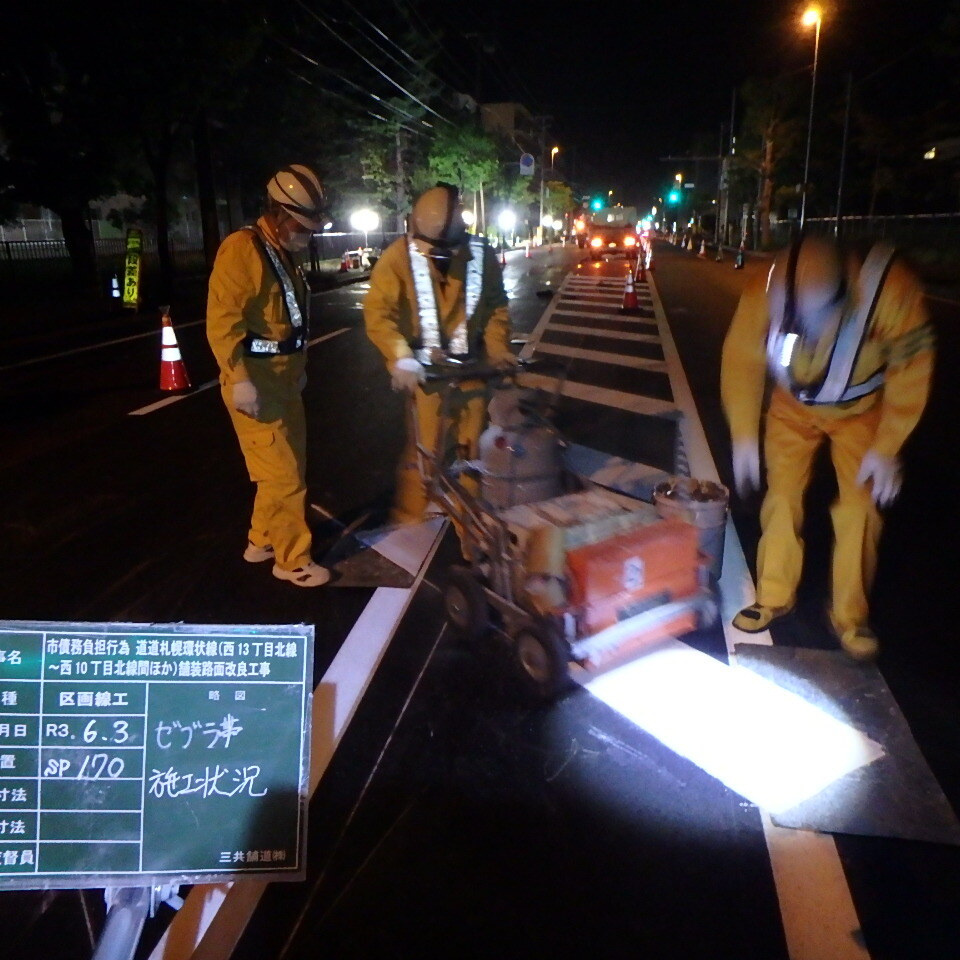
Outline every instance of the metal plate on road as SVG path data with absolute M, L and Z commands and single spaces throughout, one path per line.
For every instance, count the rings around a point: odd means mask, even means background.
M 109 624 L 0 621 L 0 889 L 66 886 L 76 888 L 226 880 L 251 875 L 264 880 L 303 878 L 314 626 L 223 626 L 176 624 Z

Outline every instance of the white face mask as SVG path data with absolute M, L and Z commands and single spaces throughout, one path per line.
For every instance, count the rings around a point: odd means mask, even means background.
M 280 245 L 289 252 L 299 252 L 308 248 L 310 235 L 305 233 L 298 232 L 279 239 Z

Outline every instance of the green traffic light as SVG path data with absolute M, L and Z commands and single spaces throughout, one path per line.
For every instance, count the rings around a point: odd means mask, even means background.
M 678 203 L 680 199 L 679 191 L 673 189 L 668 195 L 668 202 L 674 204 Z
M 603 202 L 601 198 L 594 198 L 591 202 L 591 208 L 594 210 L 600 210 L 603 206 Z

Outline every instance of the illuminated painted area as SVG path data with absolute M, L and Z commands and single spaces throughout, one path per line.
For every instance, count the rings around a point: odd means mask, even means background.
M 784 812 L 820 792 L 841 777 L 880 758 L 884 752 L 880 745 L 794 694 L 744 668 L 728 666 L 671 638 L 620 668 L 586 680 L 585 686 L 594 696 L 737 793 L 771 813 Z

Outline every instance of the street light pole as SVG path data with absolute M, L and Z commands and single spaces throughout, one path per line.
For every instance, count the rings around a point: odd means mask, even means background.
M 805 211 L 809 181 L 809 164 L 810 158 L 816 82 L 820 33 L 822 18 L 822 13 L 818 7 L 811 7 L 803 14 L 802 23 L 806 26 L 815 25 L 815 46 L 808 124 L 806 152 L 802 190 L 802 195 L 800 221 L 800 229 L 803 230 L 805 222 Z

